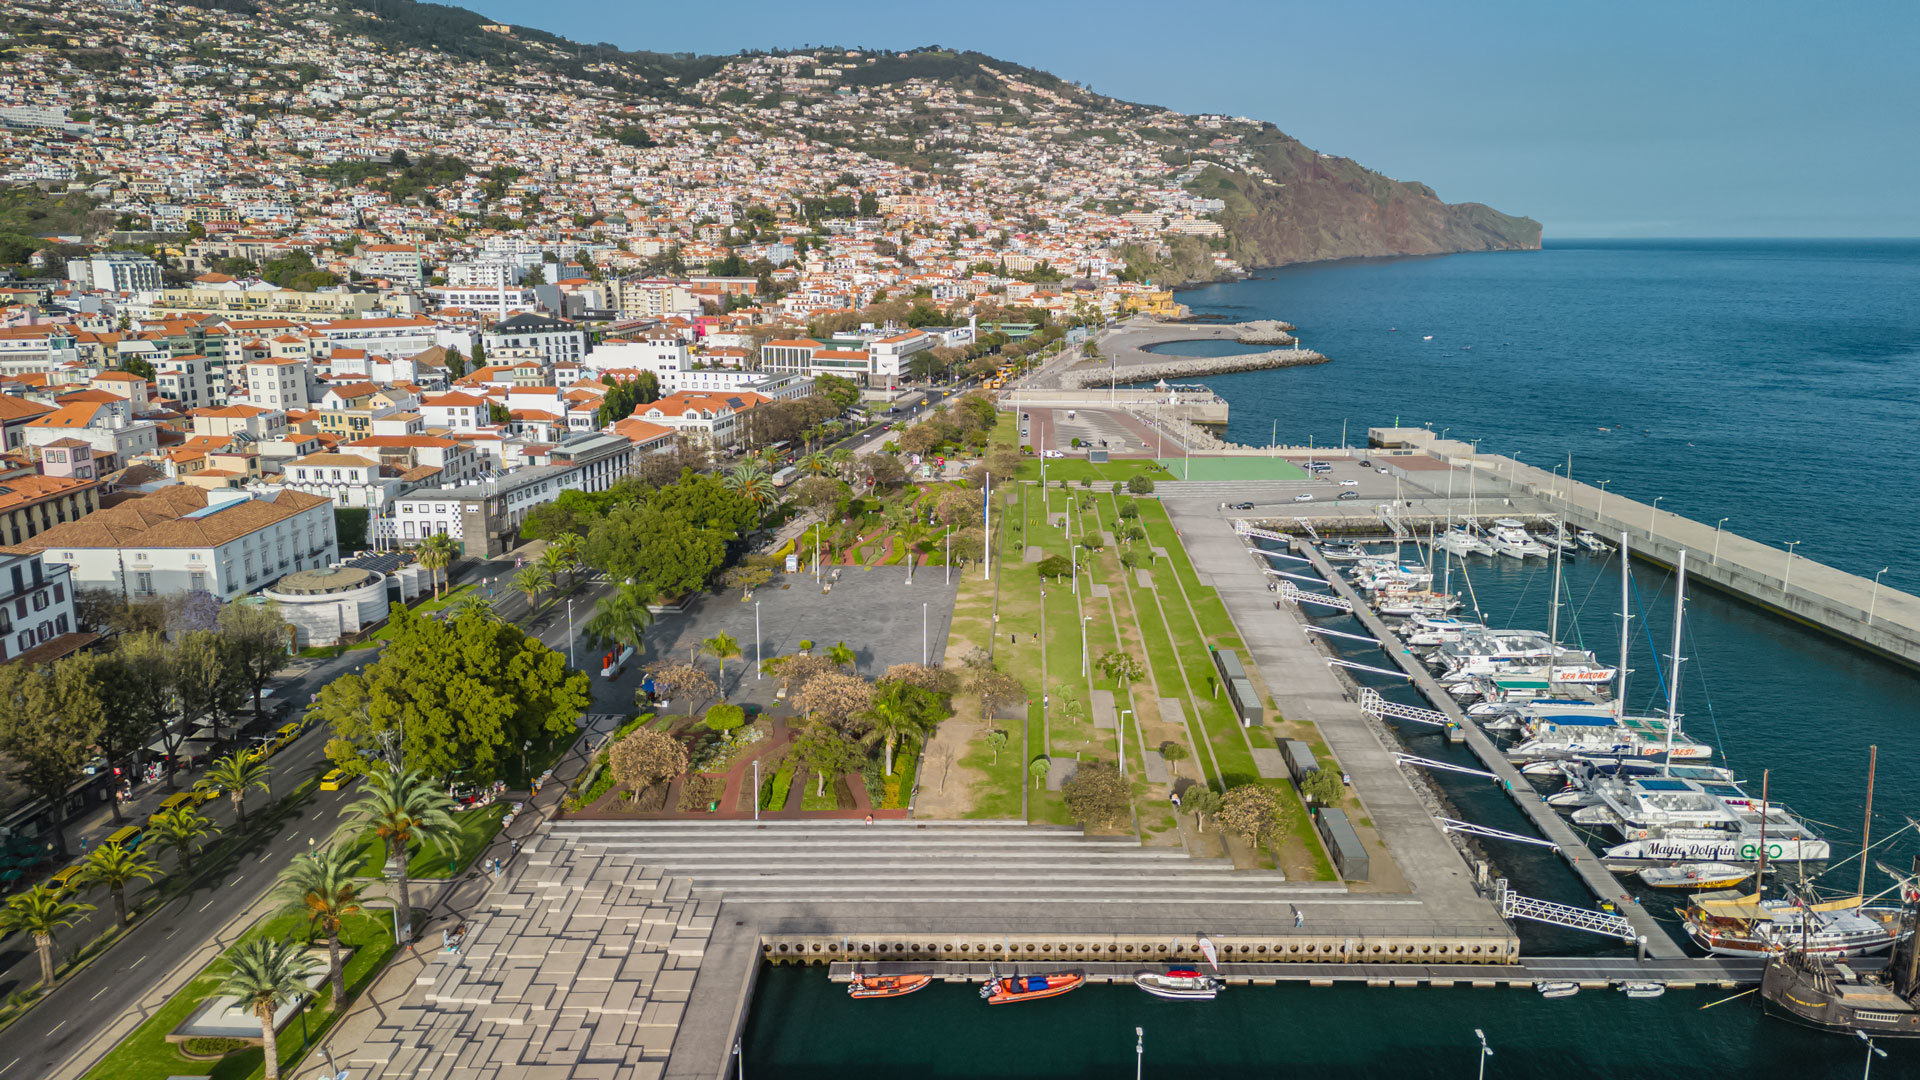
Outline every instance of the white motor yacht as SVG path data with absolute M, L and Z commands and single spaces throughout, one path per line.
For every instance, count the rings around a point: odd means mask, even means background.
M 1511 518 L 1495 519 L 1488 541 L 1494 553 L 1519 558 L 1531 556 L 1546 557 L 1549 548 L 1525 532 L 1523 524 Z
M 1489 544 L 1464 528 L 1455 527 L 1450 529 L 1436 542 L 1436 546 L 1457 556 L 1474 555 L 1493 555 L 1493 549 Z

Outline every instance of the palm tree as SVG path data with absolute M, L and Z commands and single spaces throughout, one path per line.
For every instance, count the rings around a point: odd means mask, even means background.
M 53 959 L 53 934 L 58 929 L 74 925 L 77 916 L 96 909 L 92 906 L 67 900 L 65 890 L 43 884 L 11 897 L 0 911 L 0 933 L 22 932 L 31 936 L 40 959 L 43 986 L 51 990 L 55 977 Z
M 539 565 L 524 567 L 514 578 L 514 588 L 526 595 L 530 611 L 540 594 L 546 591 L 551 585 L 550 575 Z
M 892 775 L 895 749 L 903 742 L 911 742 L 925 735 L 935 721 L 924 703 L 925 691 L 902 682 L 884 681 L 878 686 L 864 717 L 871 726 L 866 740 L 870 743 L 880 743 L 884 749 L 884 770 L 887 775 Z
M 329 978 L 333 987 L 333 1003 L 336 1013 L 342 1008 L 346 997 L 340 939 L 342 924 L 347 917 L 363 911 L 363 885 L 355 878 L 359 860 L 357 848 L 331 845 L 299 856 L 283 871 L 276 893 L 284 902 L 283 910 L 296 910 L 306 912 L 310 917 L 309 934 L 316 930 L 327 936 L 329 951 Z
M 535 562 L 535 566 L 546 575 L 549 581 L 557 586 L 562 577 L 571 573 L 570 563 L 564 552 L 549 544 Z
M 598 645 L 619 645 L 633 648 L 638 652 L 642 646 L 644 632 L 654 618 L 647 606 L 647 598 L 640 588 L 632 585 L 625 585 L 598 605 L 594 614 L 585 624 L 583 630 L 586 637 Z
M 421 772 L 390 767 L 372 772 L 367 775 L 361 798 L 348 808 L 386 844 L 390 860 L 397 863 L 397 917 L 411 939 L 410 902 L 406 864 L 411 843 L 418 840 L 440 847 L 459 829 L 452 816 L 453 804 L 446 792 Z
M 843 479 L 852 480 L 850 467 L 854 461 L 854 455 L 851 449 L 842 447 L 829 452 L 828 458 L 836 473 Z
M 912 583 L 918 556 L 918 546 L 927 538 L 928 530 L 918 517 L 906 519 L 898 528 L 898 535 L 904 550 L 904 560 L 907 564 L 907 583 Z
M 827 455 L 819 451 L 812 451 L 801 458 L 797 464 L 800 470 L 811 476 L 821 476 L 832 470 L 832 464 Z
M 443 594 L 445 581 L 445 572 L 459 556 L 461 548 L 460 542 L 444 532 L 424 538 L 419 547 L 419 559 L 422 566 L 435 576 L 435 589 L 436 597 Z
M 719 683 L 724 701 L 725 695 L 725 663 L 726 659 L 742 657 L 743 652 L 739 642 L 728 633 L 721 632 L 701 642 L 701 649 L 719 661 Z
M 181 872 L 190 873 L 198 841 L 212 833 L 212 822 L 190 806 L 180 805 L 156 814 L 149 820 L 149 829 L 158 842 L 173 848 L 177 853 Z
M 230 969 L 220 983 L 218 994 L 233 997 L 250 1009 L 260 1021 L 266 1080 L 278 1080 L 280 1074 L 274 1017 L 280 1005 L 307 993 L 305 980 L 312 972 L 316 962 L 297 939 L 281 941 L 258 936 L 237 944 L 226 957 Z
M 728 473 L 723 482 L 726 488 L 745 498 L 759 508 L 763 508 L 776 497 L 770 475 L 764 467 L 755 462 L 746 462 L 736 466 Z
M 471 612 L 475 612 L 488 619 L 496 621 L 499 617 L 488 597 L 478 592 L 469 592 L 463 594 L 449 605 L 447 618 L 457 619 Z
M 840 641 L 826 651 L 826 657 L 835 665 L 846 668 L 853 668 L 857 662 L 856 652 L 844 642 Z
M 80 883 L 105 885 L 112 895 L 119 926 L 129 922 L 125 891 L 127 885 L 136 880 L 150 880 L 159 874 L 159 868 L 150 858 L 116 843 L 101 846 L 89 852 L 76 879 Z
M 576 576 L 583 567 L 584 537 L 573 533 L 563 533 L 549 540 L 547 550 L 558 552 L 570 587 L 575 583 Z
M 193 785 L 196 790 L 227 794 L 234 804 L 238 826 L 244 829 L 246 823 L 244 802 L 247 791 L 252 788 L 270 791 L 268 779 L 272 771 L 263 754 L 251 751 L 237 751 L 211 762 L 205 775 Z

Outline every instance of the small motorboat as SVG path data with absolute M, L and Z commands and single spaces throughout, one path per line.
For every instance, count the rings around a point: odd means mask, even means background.
M 1140 989 L 1154 996 L 1171 1000 L 1213 1000 L 1226 985 L 1224 980 L 1189 969 L 1173 969 L 1165 972 L 1142 972 L 1136 976 L 1135 983 Z
M 1629 999 L 1649 999 L 1661 997 L 1666 991 L 1665 985 L 1657 982 L 1631 981 L 1620 983 L 1619 988 Z
M 1013 1003 L 1059 996 L 1078 988 L 1086 981 L 1082 971 L 1055 972 L 1057 973 L 992 978 L 980 991 L 981 997 L 990 1005 Z
M 1549 981 L 1535 984 L 1535 988 L 1542 998 L 1550 999 L 1569 998 L 1578 994 L 1580 990 L 1579 983 L 1570 981 Z
M 932 982 L 932 976 L 923 974 L 911 975 L 883 975 L 863 976 L 856 971 L 852 976 L 848 989 L 849 997 L 854 999 L 889 998 L 904 996 L 925 988 Z
M 1705 890 L 1727 888 L 1737 885 L 1754 875 L 1753 869 L 1732 864 L 1716 862 L 1703 862 L 1650 867 L 1640 870 L 1638 876 L 1644 884 L 1656 888 Z

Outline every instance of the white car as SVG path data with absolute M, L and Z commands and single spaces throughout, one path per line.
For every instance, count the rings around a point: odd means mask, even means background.
M 1066 457 L 1065 451 L 1054 449 L 1050 449 L 1043 452 L 1045 457 L 1055 459 Z
M 1294 496 L 1293 501 L 1298 503 L 1314 501 L 1314 496 L 1310 493 L 1301 493 Z
M 1344 479 L 1340 481 L 1340 486 L 1350 488 L 1357 487 L 1359 482 L 1355 479 Z
M 1375 471 L 1382 475 L 1390 475 L 1389 469 L 1385 467 L 1378 467 Z

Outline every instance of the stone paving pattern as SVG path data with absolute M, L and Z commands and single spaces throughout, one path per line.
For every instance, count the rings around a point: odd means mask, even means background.
M 529 841 L 510 870 L 473 916 L 460 951 L 432 953 L 403 1001 L 385 1011 L 341 1064 L 367 1079 L 423 1076 L 463 1080 L 644 1080 L 662 1076 L 720 906 L 717 895 L 634 863 L 542 835 Z

